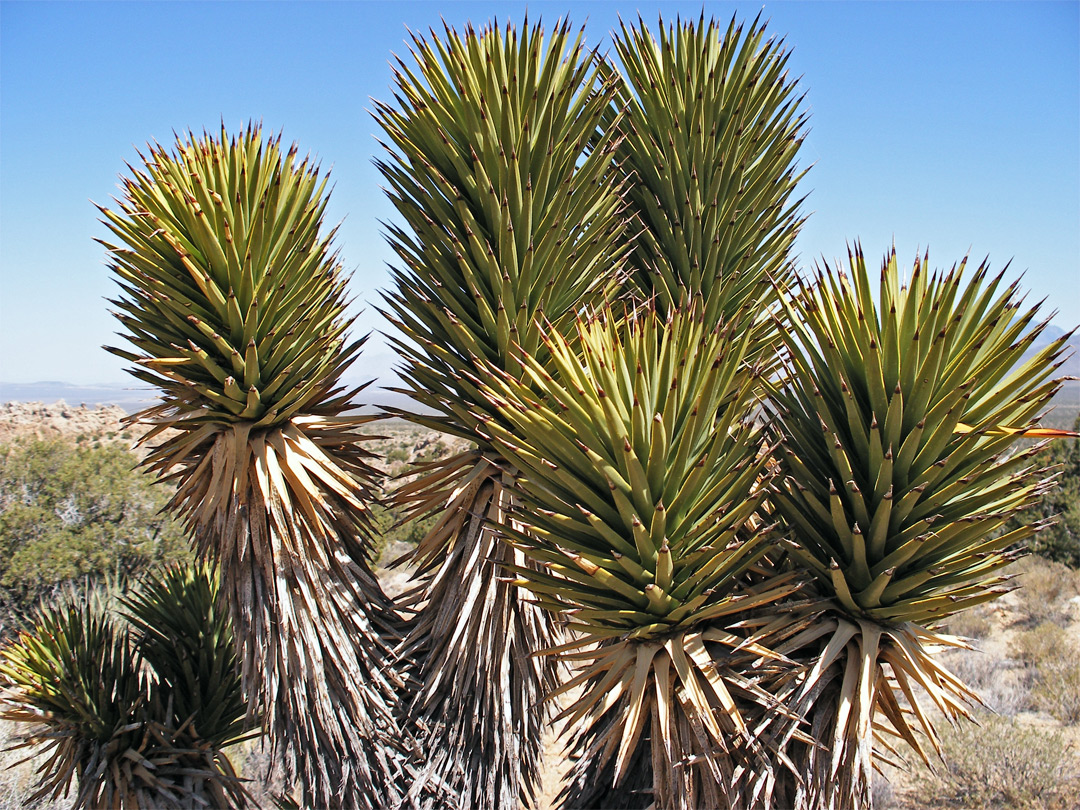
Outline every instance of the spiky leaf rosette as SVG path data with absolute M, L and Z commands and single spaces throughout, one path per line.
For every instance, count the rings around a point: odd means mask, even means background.
M 542 353 L 540 318 L 546 315 L 555 331 L 573 331 L 572 314 L 601 302 L 612 289 L 622 254 L 619 190 L 606 181 L 613 153 L 610 133 L 594 143 L 594 135 L 613 91 L 599 82 L 597 61 L 563 23 L 549 36 L 526 22 L 524 30 L 488 28 L 413 40 L 414 69 L 402 63 L 397 79 L 397 108 L 380 103 L 377 115 L 389 138 L 388 159 L 380 164 L 393 202 L 406 227 L 387 226 L 401 266 L 392 272 L 397 286 L 387 297 L 409 395 L 435 415 L 399 414 L 417 423 L 475 441 L 477 449 L 419 469 L 420 477 L 397 492 L 395 499 L 415 516 L 442 511 L 442 518 L 411 555 L 421 582 L 408 599 L 418 609 L 403 652 L 419 661 L 420 688 L 414 706 L 431 728 L 429 772 L 450 786 L 458 806 L 515 809 L 533 793 L 546 708 L 540 698 L 554 686 L 553 662 L 529 657 L 534 650 L 553 644 L 553 629 L 545 615 L 519 600 L 518 590 L 499 578 L 499 564 L 525 564 L 520 552 L 501 542 L 492 528 L 503 523 L 515 489 L 513 473 L 487 441 L 480 419 L 501 417 L 479 388 L 489 365 L 515 372 L 515 346 Z
M 223 749 L 247 736 L 247 703 L 244 698 L 232 624 L 219 598 L 219 586 L 216 574 L 203 564 L 171 565 L 151 575 L 121 600 L 126 617 L 137 633 L 137 649 L 158 675 L 158 687 L 162 701 L 171 707 L 175 727 L 189 732 L 214 749 Z
M 270 730 L 273 743 L 287 746 L 287 760 L 299 771 L 307 805 L 381 807 L 396 800 L 400 776 L 392 740 L 398 736 L 391 718 L 396 678 L 389 652 L 396 618 L 366 562 L 373 475 L 356 431 L 367 419 L 347 413 L 352 395 L 338 386 L 339 376 L 355 358 L 361 341 L 346 344 L 345 278 L 330 245 L 333 233 L 322 235 L 326 178 L 293 148 L 282 155 L 278 139 L 265 142 L 257 126 L 236 137 L 179 140 L 173 152 L 154 147 L 143 170 L 131 170 L 118 211 L 104 211 L 108 225 L 122 246 L 105 243 L 125 296 L 114 302 L 136 352 L 113 350 L 136 364 L 133 375 L 162 389 L 163 402 L 134 416 L 155 426 L 145 440 L 161 439 L 146 459 L 149 469 L 179 484 L 170 506 L 182 515 L 203 557 L 217 564 L 238 636 L 245 689 Z
M 640 20 L 637 28 L 623 25 L 613 41 L 623 69 L 616 103 L 626 112 L 614 126 L 622 138 L 618 151 L 618 170 L 628 179 L 624 196 L 637 238 L 628 262 L 633 285 L 641 296 L 654 297 L 660 312 L 679 306 L 686 293 L 704 298 L 706 320 L 733 323 L 735 319 L 760 323 L 789 277 L 789 253 L 802 222 L 794 192 L 802 173 L 796 168 L 796 156 L 803 137 L 805 116 L 800 110 L 795 81 L 785 72 L 789 54 L 780 42 L 765 38 L 765 27 L 756 20 L 746 29 L 733 18 L 726 29 L 703 16 L 698 23 L 680 21 L 666 27 L 660 19 L 657 39 Z
M 176 421 L 204 424 L 249 422 L 260 428 L 286 424 L 293 415 L 333 406 L 340 411 L 347 400 L 333 395 L 341 373 L 355 358 L 360 342 L 344 343 L 350 320 L 345 318 L 345 280 L 331 245 L 335 231 L 321 234 L 328 178 L 306 159 L 299 161 L 295 144 L 282 155 L 279 138 L 264 142 L 260 129 L 251 125 L 238 139 L 227 136 L 179 139 L 172 154 L 160 146 L 151 147 L 143 170 L 130 167 L 132 177 L 123 179 L 124 196 L 115 212 L 102 208 L 107 224 L 122 246 L 104 242 L 125 297 L 113 302 L 136 353 L 113 347 L 108 350 L 137 365 L 130 373 L 162 391 Z
M 521 471 L 524 494 L 518 515 L 527 532 L 503 529 L 538 567 L 515 566 L 518 580 L 548 612 L 565 618 L 575 640 L 554 650 L 582 663 L 579 674 L 555 691 L 555 696 L 584 684 L 584 695 L 563 714 L 575 723 L 584 721 L 594 742 L 578 766 L 593 769 L 615 756 L 614 779 L 620 782 L 643 734 L 650 736 L 657 808 L 730 807 L 756 753 L 757 720 L 777 706 L 745 673 L 780 665 L 766 646 L 781 628 L 772 627 L 752 638 L 737 626 L 752 611 L 790 595 L 798 586 L 790 574 L 752 577 L 769 547 L 769 533 L 755 518 L 764 491 L 758 482 L 766 473 L 760 433 L 753 425 L 755 371 L 744 363 L 750 333 L 708 326 L 697 312 L 672 311 L 666 323 L 644 309 L 625 320 L 604 316 L 579 324 L 580 353 L 557 332 L 547 339 L 549 362 L 524 355 L 525 380 L 506 374 L 492 382 L 490 395 L 511 427 L 492 419 L 488 426 L 499 450 Z
M 550 36 L 526 22 L 524 30 L 469 27 L 464 36 L 447 27 L 444 38 L 413 39 L 418 75 L 403 63 L 397 77 L 399 109 L 378 102 L 378 119 L 390 139 L 387 160 L 378 164 L 389 184 L 388 194 L 409 230 L 388 224 L 389 240 L 404 267 L 392 270 L 396 288 L 386 295 L 392 320 L 405 338 L 395 341 L 405 361 L 402 374 L 414 399 L 440 416 L 417 422 L 476 441 L 478 413 L 498 417 L 471 379 L 489 363 L 511 372 L 516 368 L 512 348 L 518 344 L 531 354 L 544 351 L 537 319 L 544 315 L 553 329 L 572 335 L 574 312 L 601 304 L 612 290 L 623 253 L 618 187 L 609 183 L 615 134 L 595 135 L 613 95 L 612 81 L 600 82 L 598 59 L 571 36 L 568 22 L 558 23 Z
M 836 606 L 835 627 L 815 639 L 804 637 L 815 665 L 803 691 L 806 701 L 816 691 L 823 715 L 812 720 L 826 748 L 809 751 L 812 775 L 806 806 L 861 806 L 869 801 L 871 733 L 879 724 L 910 744 L 922 759 L 929 760 L 916 728 L 940 751 L 932 725 L 912 696 L 919 686 L 948 718 L 964 714 L 972 693 L 930 657 L 927 647 L 952 641 L 932 629 L 949 614 L 996 598 L 1006 590 L 1001 570 L 1014 556 L 1007 549 L 1031 535 L 1035 526 L 999 533 L 1009 516 L 1040 498 L 1049 483 L 1032 461 L 1038 446 L 1009 454 L 1057 389 L 1053 374 L 1067 337 L 1053 341 L 1024 362 L 1022 358 L 1045 324 L 1034 323 L 1037 306 L 1021 314 L 1016 283 L 1002 289 L 1001 275 L 990 280 L 985 264 L 967 281 L 964 262 L 947 273 L 930 273 L 926 258 L 916 262 L 910 280 L 902 286 L 894 251 L 884 262 L 875 296 L 862 252 L 856 248 L 849 277 L 825 269 L 794 301 L 787 341 L 794 371 L 791 383 L 776 395 L 784 472 L 772 498 L 798 544 L 796 554 Z
M 68 794 L 73 778 L 77 784 L 75 808 L 180 808 L 197 806 L 244 807 L 248 797 L 222 748 L 240 738 L 246 708 L 240 699 L 221 702 L 205 692 L 192 711 L 204 719 L 217 718 L 200 727 L 179 715 L 165 682 L 185 677 L 183 671 L 170 669 L 168 661 L 152 661 L 141 654 L 140 639 L 110 607 L 108 598 L 95 590 L 81 595 L 69 590 L 57 602 L 40 606 L 32 616 L 30 627 L 0 651 L 0 674 L 4 682 L 2 718 L 29 726 L 19 745 L 33 747 L 41 760 L 31 802 Z M 198 635 L 204 632 L 205 614 L 191 613 L 193 605 L 174 594 L 163 594 L 177 622 Z M 239 674 L 229 670 L 231 651 L 215 651 L 213 665 L 223 669 L 218 681 L 231 681 L 224 691 L 239 694 Z M 187 635 L 177 638 L 184 645 L 199 643 Z

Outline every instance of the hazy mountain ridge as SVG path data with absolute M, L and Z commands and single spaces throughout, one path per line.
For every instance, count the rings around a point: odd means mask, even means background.
M 123 383 L 75 384 L 59 381 L 46 381 L 27 383 L 0 382 L 0 404 L 10 402 L 52 404 L 62 402 L 74 407 L 85 406 L 89 408 L 111 406 L 118 406 L 128 415 L 159 402 L 156 392 L 147 387 L 136 387 Z M 382 407 L 410 408 L 411 400 L 403 395 L 380 389 L 376 383 L 366 388 L 357 398 L 362 404 L 360 412 L 372 412 Z M 363 384 L 363 380 L 348 379 L 341 382 L 345 387 L 353 388 Z
M 44 403 L 48 404 L 63 401 L 73 405 L 77 403 L 89 406 L 116 405 L 129 414 L 158 402 L 154 389 L 133 383 L 74 384 L 61 381 L 18 383 L 0 381 L 0 402 Z M 362 412 L 373 412 L 383 408 L 411 409 L 417 407 L 407 396 L 388 390 L 387 386 L 397 387 L 402 384 L 392 375 L 376 380 L 358 396 Z M 1080 378 L 1080 334 L 1073 334 L 1068 341 L 1065 361 L 1058 371 L 1061 376 Z M 1066 381 L 1054 404 L 1069 409 L 1080 409 L 1080 379 Z M 1025 354 L 1026 360 L 1054 340 L 1065 334 L 1066 330 L 1052 324 L 1046 327 Z M 366 380 L 356 375 L 355 370 L 342 384 L 350 388 L 362 385 Z M 368 366 L 374 373 L 379 367 Z

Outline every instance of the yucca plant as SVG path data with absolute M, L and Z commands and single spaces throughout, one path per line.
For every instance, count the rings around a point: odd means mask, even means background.
M 554 334 L 546 340 L 548 362 L 523 354 L 525 376 L 492 373 L 491 398 L 500 405 L 502 419 L 487 422 L 496 446 L 521 473 L 522 500 L 515 513 L 526 531 L 505 527 L 502 532 L 538 566 L 512 566 L 517 581 L 546 610 L 565 619 L 573 640 L 546 652 L 580 663 L 580 671 L 551 696 L 584 686 L 584 693 L 564 713 L 590 742 L 577 766 L 595 776 L 613 759 L 607 774 L 622 783 L 643 739 L 650 741 L 653 784 L 647 786 L 657 809 L 749 806 L 769 793 L 774 775 L 755 761 L 768 758 L 768 738 L 785 712 L 761 685 L 770 675 L 789 676 L 788 664 L 768 648 L 799 629 L 792 620 L 751 623 L 751 617 L 797 591 L 798 573 L 778 571 L 766 557 L 774 538 L 756 515 L 768 487 L 767 455 L 758 451 L 763 435 L 754 421 L 757 369 L 744 363 L 751 332 L 707 324 L 699 308 L 669 311 L 665 320 L 646 308 L 621 318 L 609 313 L 578 324 L 577 342 Z M 580 790 L 567 806 L 581 806 Z
M 927 256 L 916 262 L 908 283 L 902 283 L 894 251 L 884 262 L 876 292 L 860 249 L 854 250 L 849 277 L 826 268 L 790 303 L 790 331 L 785 331 L 793 374 L 774 397 L 781 469 L 771 499 L 795 540 L 797 560 L 815 577 L 814 589 L 834 605 L 823 621 L 781 650 L 813 665 L 792 705 L 805 715 L 820 746 L 803 746 L 796 757 L 806 782 L 791 786 L 786 800 L 793 807 L 824 808 L 868 807 L 875 738 L 884 756 L 901 740 L 928 764 L 941 745 L 919 691 L 950 721 L 965 716 L 976 695 L 931 656 L 936 646 L 962 643 L 937 631 L 938 623 L 957 611 L 995 599 L 1008 590 L 1002 570 L 1017 554 L 1009 549 L 1034 533 L 1035 525 L 999 532 L 1011 515 L 1040 498 L 1051 483 L 1033 461 L 1040 445 L 1016 451 L 1018 438 L 1039 434 L 1034 421 L 1059 387 L 1052 375 L 1068 336 L 1057 339 L 1022 363 L 1022 356 L 1046 324 L 1034 322 L 1038 306 L 1021 313 L 1016 283 L 1002 289 L 1002 275 L 990 279 L 985 264 L 965 280 L 965 261 L 947 273 L 930 273 Z
M 39 761 L 37 781 L 30 802 L 67 795 L 76 781 L 74 807 L 165 808 L 246 806 L 249 797 L 222 749 L 244 738 L 247 707 L 242 697 L 228 619 L 214 609 L 217 588 L 207 570 L 178 568 L 154 577 L 127 602 L 143 617 L 167 620 L 162 628 L 128 623 L 118 611 L 115 597 L 94 589 L 82 594 L 69 589 L 55 602 L 41 605 L 32 615 L 27 629 L 0 651 L 0 676 L 3 680 L 1 718 L 27 725 L 19 746 L 28 747 Z
M 338 380 L 356 357 L 361 341 L 348 342 L 344 275 L 332 247 L 334 231 L 323 232 L 327 179 L 313 163 L 251 125 L 238 137 L 179 138 L 173 151 L 152 146 L 142 169 L 131 168 L 115 211 L 101 209 L 118 244 L 104 243 L 124 295 L 114 303 L 134 351 L 110 349 L 133 364 L 132 374 L 162 391 L 161 403 L 131 417 L 154 426 L 144 441 L 159 440 L 145 460 L 147 468 L 179 486 L 169 506 L 182 516 L 203 558 L 216 564 L 237 633 L 245 688 L 276 743 L 287 748 L 286 764 L 300 776 L 305 805 L 381 808 L 396 801 L 401 786 L 400 741 L 393 715 L 399 683 L 390 651 L 398 618 L 368 568 L 369 513 L 373 474 L 357 430 L 367 419 L 352 412 L 356 392 L 342 389 Z
M 609 69 L 619 91 L 603 128 L 614 128 L 620 137 L 614 175 L 623 182 L 627 231 L 634 236 L 628 262 L 628 289 L 633 297 L 650 302 L 661 314 L 688 304 L 694 296 L 702 301 L 701 314 L 710 323 L 724 322 L 727 328 L 753 330 L 744 363 L 777 362 L 775 325 L 779 294 L 787 286 L 791 272 L 789 251 L 802 221 L 794 189 L 802 176 L 795 163 L 805 120 L 795 82 L 785 72 L 788 55 L 781 42 L 766 38 L 764 26 L 756 20 L 746 28 L 733 19 L 726 28 L 702 16 L 699 21 L 658 22 L 658 38 L 639 20 L 638 27 L 623 25 L 613 38 L 621 70 Z M 647 747 L 643 743 L 634 773 L 641 783 L 611 787 L 609 778 L 599 779 L 586 767 L 577 768 L 566 802 L 571 806 L 638 804 L 631 794 L 652 783 Z M 588 748 L 588 735 L 578 738 L 577 758 Z M 761 378 L 769 377 L 769 369 L 761 368 Z
M 127 619 L 135 631 L 138 651 L 156 675 L 158 699 L 171 709 L 171 722 L 180 734 L 190 736 L 192 747 L 203 746 L 209 756 L 217 756 L 220 750 L 254 733 L 249 730 L 247 706 L 241 687 L 240 670 L 232 624 L 220 600 L 218 577 L 205 565 L 171 565 L 142 582 L 120 600 Z
M 572 334 L 574 313 L 600 305 L 615 288 L 622 255 L 620 200 L 609 180 L 614 134 L 595 136 L 612 97 L 611 85 L 600 81 L 598 61 L 563 22 L 547 37 L 541 27 L 452 31 L 413 40 L 414 69 L 402 62 L 397 78 L 397 107 L 379 104 L 377 116 L 389 139 L 387 160 L 379 163 L 402 224 L 387 226 L 399 262 L 387 300 L 403 364 L 404 391 L 431 413 L 397 412 L 416 423 L 470 440 L 473 450 L 417 468 L 418 476 L 398 489 L 395 501 L 415 515 L 441 514 L 410 558 L 420 582 L 406 602 L 416 611 L 402 653 L 418 662 L 419 687 L 412 710 L 428 727 L 429 774 L 448 786 L 454 806 L 513 809 L 529 801 L 535 786 L 546 710 L 541 698 L 555 688 L 554 661 L 534 658 L 533 652 L 551 646 L 557 636 L 549 619 L 520 598 L 518 589 L 501 576 L 502 566 L 526 564 L 521 552 L 497 537 L 516 499 L 516 472 L 491 443 L 484 421 L 504 418 L 481 387 L 490 366 L 520 376 L 519 349 L 543 354 L 543 333 Z
M 966 284 L 962 270 L 930 276 L 922 261 L 905 287 L 891 256 L 875 297 L 860 251 L 848 279 L 827 271 L 795 291 L 789 250 L 801 224 L 795 159 L 805 124 L 783 48 L 758 25 L 697 23 L 622 28 L 615 45 L 623 73 L 583 47 L 568 25 L 447 30 L 412 40 L 413 63 L 398 62 L 395 105 L 376 103 L 388 155 L 378 164 L 399 218 L 386 226 L 398 262 L 385 300 L 405 388 L 418 407 L 391 413 L 473 443 L 467 452 L 413 468 L 392 499 L 411 518 L 438 517 L 411 557 L 418 582 L 395 611 L 368 568 L 373 477 L 350 392 L 338 384 L 362 342 L 348 343 L 344 278 L 323 224 L 326 176 L 251 126 L 240 138 L 179 138 L 173 153 L 155 145 L 105 220 L 120 244 L 106 244 L 124 293 L 115 304 L 135 351 L 115 349 L 164 400 L 136 417 L 153 424 L 148 468 L 179 485 L 171 505 L 183 515 L 202 555 L 220 570 L 251 703 L 301 778 L 304 806 L 516 808 L 534 799 L 542 734 L 553 704 L 580 686 L 584 696 L 565 711 L 575 765 L 562 804 L 673 808 L 867 807 L 874 755 L 894 757 L 903 741 L 928 763 L 939 743 L 917 691 L 955 721 L 977 697 L 931 657 L 935 645 L 960 643 L 936 629 L 949 614 L 998 596 L 1007 584 L 1001 570 L 1031 528 L 1001 534 L 1002 522 L 1046 489 L 1029 450 L 1012 451 L 1054 391 L 1053 365 L 1064 339 L 1014 369 L 1039 327 L 983 268 Z M 139 644 L 98 633 L 98 648 L 184 672 L 152 682 L 187 725 L 153 727 L 172 748 L 215 718 L 202 714 L 205 701 L 235 702 L 207 664 L 228 647 L 223 634 L 176 646 L 168 638 L 186 627 L 134 601 Z M 559 661 L 574 666 L 573 678 L 559 680 Z
M 733 324 L 737 318 L 770 333 L 769 313 L 790 276 L 790 250 L 803 220 L 794 189 L 804 173 L 795 163 L 804 133 L 805 113 L 801 111 L 796 81 L 785 72 L 790 54 L 777 39 L 765 39 L 765 26 L 756 20 L 746 29 L 733 18 L 726 29 L 703 15 L 699 21 L 658 22 L 658 38 L 639 20 L 637 28 L 623 24 L 613 39 L 620 65 L 614 109 L 625 111 L 610 123 L 620 135 L 617 166 L 625 181 L 626 214 L 635 237 L 628 263 L 630 284 L 639 296 L 653 299 L 660 313 L 679 306 L 688 297 L 701 297 L 706 321 Z

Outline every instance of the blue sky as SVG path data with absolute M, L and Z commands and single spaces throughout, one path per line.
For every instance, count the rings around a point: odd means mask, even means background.
M 137 161 L 135 149 L 153 138 L 168 145 L 174 130 L 217 128 L 221 119 L 234 130 L 253 117 L 321 158 L 335 185 L 329 219 L 344 220 L 339 241 L 358 304 L 375 301 L 388 283 L 385 262 L 392 260 L 378 223 L 391 214 L 370 159 L 378 151 L 369 98 L 390 99 L 390 53 L 406 54 L 407 28 L 483 22 L 495 15 L 521 23 L 525 3 L 444 2 L 0 2 L 0 379 L 7 381 L 123 382 L 122 363 L 98 347 L 116 341 L 103 297 L 114 294 L 101 247 L 91 240 L 105 235 L 90 200 L 108 205 L 126 161 Z M 706 15 L 752 17 L 763 8 L 771 30 L 794 48 L 790 69 L 802 77 L 811 129 L 801 154 L 802 165 L 814 165 L 802 183 L 811 215 L 797 245 L 803 264 L 844 255 L 846 242 L 860 238 L 868 257 L 877 258 L 894 242 L 905 261 L 929 244 L 932 265 L 949 266 L 968 252 L 1001 268 L 1009 259 L 1034 299 L 1046 297 L 1065 329 L 1080 324 L 1080 3 L 771 2 L 764 4 L 704 3 Z M 587 42 L 602 45 L 619 17 L 699 15 L 702 3 L 531 2 L 528 14 L 553 22 L 561 15 L 586 26 Z M 385 378 L 394 358 L 375 340 L 357 373 Z M 383 328 L 379 317 L 370 305 L 357 323 L 365 331 Z

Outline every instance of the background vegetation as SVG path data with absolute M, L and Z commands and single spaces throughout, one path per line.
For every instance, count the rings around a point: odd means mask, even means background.
M 1055 522 L 1037 534 L 1030 542 L 1030 549 L 1039 555 L 1075 568 L 1080 567 L 1080 440 L 1071 439 L 1051 443 L 1042 453 L 1040 460 L 1044 466 L 1053 467 L 1059 470 L 1058 486 L 1037 504 L 1015 518 L 1011 527 L 1053 518 Z M 1073 430 L 1080 430 L 1080 414 L 1072 424 Z
M 87 437 L 80 444 L 57 439 L 28 438 L 0 446 L 0 612 L 6 626 L 13 614 L 25 612 L 42 596 L 62 583 L 85 579 L 124 578 L 140 574 L 152 564 L 190 558 L 187 541 L 178 523 L 162 510 L 170 495 L 168 487 L 154 486 L 146 475 L 134 469 L 138 458 L 120 445 L 96 442 Z
M 0 633 L 6 634 L 18 618 L 65 584 L 90 584 L 107 580 L 137 579 L 156 564 L 190 560 L 192 556 L 182 525 L 163 509 L 175 489 L 135 468 L 140 458 L 128 447 L 116 424 L 109 431 L 84 433 L 74 438 L 37 438 L 29 431 L 0 445 Z M 454 441 L 391 419 L 379 425 L 377 431 L 386 437 L 375 439 L 371 445 L 382 457 L 379 464 L 387 482 L 409 472 L 410 465 L 445 457 Z M 383 566 L 418 541 L 436 518 L 402 524 L 402 511 L 391 506 L 375 506 L 374 511 L 379 533 L 375 552 Z

